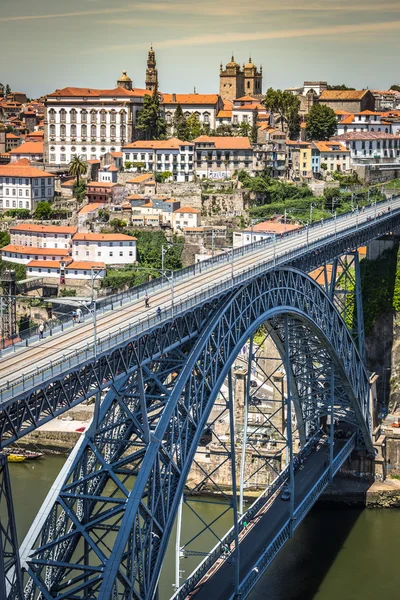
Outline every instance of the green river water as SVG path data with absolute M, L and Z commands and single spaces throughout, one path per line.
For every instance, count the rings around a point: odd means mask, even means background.
M 363 510 L 344 508 L 322 508 L 316 507 L 299 528 L 294 538 L 283 549 L 250 597 L 253 600 L 400 600 L 400 510 Z M 16 513 L 19 542 L 21 542 L 48 491 L 64 462 L 64 458 L 59 456 L 47 456 L 39 461 L 10 465 L 14 501 Z M 171 596 L 174 573 L 173 533 L 160 582 L 160 600 L 166 600 Z M 184 507 L 183 520 L 184 542 L 197 530 L 196 518 L 190 510 Z M 216 504 L 196 502 L 195 509 L 207 520 L 221 513 L 221 507 Z M 182 568 L 187 576 L 193 570 L 194 558 L 182 560 Z M 217 530 L 218 534 L 231 525 L 225 517 Z M 201 543 L 209 546 L 215 544 L 208 534 L 202 537 Z

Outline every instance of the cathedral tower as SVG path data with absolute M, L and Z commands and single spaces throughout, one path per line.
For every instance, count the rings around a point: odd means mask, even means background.
M 153 91 L 158 87 L 158 71 L 156 65 L 155 53 L 152 46 L 151 47 L 148 56 L 146 74 L 146 90 Z
M 256 66 L 252 62 L 251 56 L 248 63 L 244 67 L 244 89 L 245 95 L 255 97 L 260 97 L 262 94 L 262 68 L 261 66 L 259 72 Z
M 227 64 L 225 70 L 223 69 L 222 62 L 220 68 L 220 96 L 224 99 L 230 100 L 232 101 L 244 95 L 244 74 L 239 64 L 235 62 L 233 55 L 231 61 Z

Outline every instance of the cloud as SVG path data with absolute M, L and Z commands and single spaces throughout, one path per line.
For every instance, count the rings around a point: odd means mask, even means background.
M 187 46 L 194 46 L 212 44 L 237 43 L 241 42 L 306 37 L 337 36 L 350 35 L 370 32 L 374 34 L 383 33 L 400 30 L 400 21 L 391 21 L 391 22 L 332 25 L 321 27 L 302 28 L 273 31 L 247 32 L 238 32 L 214 33 L 188 37 L 163 40 L 157 41 L 156 49 L 165 48 Z M 111 45 L 106 49 L 115 50 L 146 47 L 140 43 L 138 44 L 129 44 Z
M 364 1 L 353 0 L 349 2 L 345 0 L 338 0 L 334 3 L 326 4 L 320 0 L 301 5 L 290 0 L 253 0 L 243 15 L 243 0 L 221 0 L 214 2 L 207 0 L 200 2 L 196 1 L 178 2 L 173 0 L 169 2 L 137 2 L 122 6 L 115 6 L 111 8 L 96 8 L 71 12 L 4 16 L 0 17 L 0 22 L 53 19 L 127 13 L 135 14 L 139 12 L 151 13 L 187 15 L 197 15 L 219 17 L 238 17 L 242 14 L 246 19 L 251 15 L 256 18 L 262 13 L 299 12 L 312 13 L 319 12 L 328 12 L 353 13 L 361 11 L 363 15 L 369 12 L 399 12 L 398 2 L 375 2 L 368 4 Z

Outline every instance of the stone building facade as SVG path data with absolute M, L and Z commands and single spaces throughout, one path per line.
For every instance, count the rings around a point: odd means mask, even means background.
M 370 90 L 326 90 L 322 92 L 319 98 L 319 103 L 330 107 L 335 111 L 341 110 L 353 114 L 362 112 L 367 110 L 371 111 L 375 111 L 375 99 Z
M 248 63 L 241 68 L 232 55 L 231 60 L 223 70 L 222 62 L 220 66 L 220 96 L 225 100 L 234 100 L 242 97 L 246 95 L 256 97 L 262 96 L 262 66 L 259 71 L 250 58 Z
M 158 88 L 158 71 L 156 67 L 156 62 L 155 53 L 152 46 L 151 47 L 148 56 L 146 74 L 146 79 L 145 83 L 146 87 L 146 90 L 153 91 Z

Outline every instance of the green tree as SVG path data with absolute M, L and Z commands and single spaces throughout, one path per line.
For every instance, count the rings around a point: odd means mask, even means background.
M 400 92 L 400 85 L 396 84 L 395 84 L 391 86 L 390 89 L 391 90 L 398 92 Z
M 258 127 L 257 123 L 258 119 L 258 110 L 256 109 L 253 114 L 253 122 L 250 136 L 251 142 L 255 144 L 257 143 L 258 133 Z
M 337 131 L 337 120 L 335 112 L 329 107 L 322 104 L 314 104 L 306 118 L 306 129 L 307 135 L 310 140 L 329 140 Z
M 69 174 L 76 177 L 76 186 L 79 187 L 80 183 L 80 176 L 86 174 L 88 169 L 88 165 L 79 155 L 75 154 L 69 164 L 68 169 Z
M 189 130 L 186 118 L 185 117 L 182 108 L 180 104 L 178 104 L 173 118 L 173 125 L 174 135 L 181 140 L 189 140 Z
M 34 215 L 35 219 L 42 220 L 46 220 L 50 218 L 52 213 L 52 209 L 51 205 L 47 202 L 46 201 L 42 201 L 37 204 L 36 209 Z
M 163 171 L 165 172 L 157 173 L 155 175 L 155 179 L 157 183 L 163 183 L 173 176 L 172 172 L 168 171 Z
M 10 244 L 10 234 L 7 232 L 2 231 L 1 233 L 0 231 L 0 246 L 1 248 L 9 244 Z
M 117 231 L 124 228 L 127 224 L 126 221 L 123 220 L 118 218 L 115 218 L 109 221 L 109 225 L 115 230 Z
M 6 84 L 6 86 L 5 90 L 6 96 L 10 94 L 11 94 L 11 88 L 9 84 Z
M 29 219 L 30 217 L 30 211 L 27 209 L 10 209 L 5 212 L 6 216 L 9 216 L 18 219 Z
M 286 124 L 289 137 L 295 137 L 298 133 L 300 126 L 299 110 L 300 108 L 300 100 L 290 92 L 269 88 L 264 99 L 264 104 L 267 109 L 268 110 L 279 115 L 281 122 L 281 128 L 283 132 Z
M 239 127 L 238 130 L 238 135 L 244 137 L 250 136 L 249 135 L 251 128 L 250 124 L 246 123 L 247 122 L 242 122 Z
M 345 84 L 340 84 L 338 85 L 328 85 L 327 88 L 329 90 L 339 90 L 343 91 L 350 90 L 355 90 L 355 88 L 346 86 Z
M 84 181 L 80 181 L 79 184 L 75 183 L 73 187 L 73 191 L 74 197 L 79 201 L 77 202 L 82 202 L 86 194 L 86 184 Z
M 201 123 L 198 117 L 195 113 L 192 113 L 187 119 L 186 123 L 187 125 L 188 134 L 188 138 L 190 141 L 200 136 L 201 134 L 201 130 L 202 128 Z
M 138 112 L 136 124 L 136 128 L 141 134 L 141 139 L 148 140 L 159 139 L 165 135 L 166 131 L 166 123 L 161 114 L 161 102 L 160 95 L 156 86 L 152 95 L 146 94 L 143 100 L 143 108 Z

